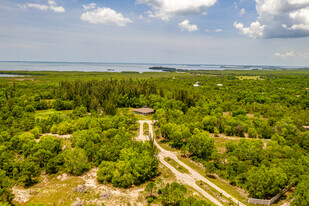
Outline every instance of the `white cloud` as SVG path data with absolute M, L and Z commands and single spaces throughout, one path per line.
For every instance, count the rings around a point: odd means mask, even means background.
M 48 10 L 49 7 L 47 5 L 37 4 L 29 3 L 25 5 L 27 6 L 25 7 L 38 9 L 43 11 L 44 10 Z
M 238 29 L 242 34 L 247 35 L 251 37 L 266 38 L 292 38 L 309 36 L 309 0 L 256 0 L 256 8 L 258 16 L 256 21 L 251 23 L 250 27 L 246 27 L 241 23 L 234 22 L 234 27 Z
M 299 53 L 300 52 L 289 51 L 285 51 L 287 52 L 279 53 L 281 52 L 277 52 L 274 54 L 276 57 L 285 58 L 283 59 L 288 58 L 294 57 L 298 59 L 309 59 L 309 52 Z
M 289 52 L 282 53 L 276 52 L 274 55 L 278 57 L 285 58 L 290 57 L 294 57 L 297 55 L 293 52 L 295 51 L 287 51 Z
M 299 22 L 293 25 L 292 25 L 290 29 L 295 30 L 305 30 L 309 31 L 309 8 L 305 8 L 307 9 L 301 9 L 294 12 L 290 13 L 290 18 L 297 22 Z
M 153 11 L 149 12 L 149 16 L 159 18 L 165 21 L 167 21 L 171 18 L 177 16 L 184 16 L 192 14 L 202 15 L 205 14 L 207 9 L 215 4 L 217 0 L 136 0 L 137 3 L 142 4 L 146 4 L 151 7 Z
M 57 6 L 56 2 L 52 0 L 48 0 L 49 8 L 55 12 L 60 13 L 64 13 L 65 11 L 65 9 L 63 7 L 59 6 Z
M 216 33 L 220 32 L 224 31 L 221 29 L 217 29 L 213 30 L 205 29 L 205 32 L 218 32 Z
M 242 8 L 239 13 L 240 16 L 244 16 L 242 15 L 246 14 L 246 10 L 243 8 Z
M 55 12 L 60 13 L 64 13 L 65 11 L 65 9 L 63 7 L 59 6 L 60 7 L 56 6 L 52 6 L 49 8 Z
M 254 38 L 262 38 L 264 34 L 265 25 L 261 25 L 258 21 L 251 23 L 250 27 L 243 27 L 245 26 L 241 23 L 234 22 L 234 27 L 239 30 L 242 34 L 247 35 Z
M 300 57 L 305 59 L 309 59 L 309 52 L 304 53 L 300 54 Z
M 187 30 L 187 31 L 191 32 L 199 30 L 198 29 L 197 25 L 191 25 L 189 21 L 190 20 L 184 20 L 184 21 L 178 24 L 180 29 L 183 31 Z
M 126 24 L 132 22 L 129 18 L 125 18 L 121 13 L 117 13 L 115 10 L 108 8 L 98 8 L 92 11 L 88 11 L 82 14 L 81 17 L 82 20 L 85 21 L 89 22 L 93 24 L 97 24 L 101 23 L 102 24 L 113 25 L 122 26 L 126 26 Z
M 43 4 L 29 3 L 26 4 L 22 6 L 23 5 L 17 5 L 21 8 L 24 9 L 28 8 L 32 8 L 37 9 L 42 11 L 51 10 L 58 13 L 64 13 L 65 11 L 65 9 L 61 6 L 57 6 L 57 3 L 56 2 L 52 0 L 48 0 L 48 5 Z
M 89 10 L 97 8 L 96 7 L 96 3 L 89 3 L 91 4 L 83 5 L 84 10 L 87 10 L 85 11 Z

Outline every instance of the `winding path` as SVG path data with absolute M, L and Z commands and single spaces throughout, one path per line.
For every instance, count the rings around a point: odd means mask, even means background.
M 223 206 L 222 205 L 219 201 L 197 185 L 196 186 L 196 181 L 202 181 L 206 183 L 216 190 L 224 196 L 230 199 L 238 205 L 240 206 L 244 206 L 246 205 L 242 203 L 220 188 L 198 173 L 190 167 L 181 161 L 180 161 L 176 155 L 171 152 L 164 149 L 155 141 L 154 142 L 155 144 L 160 151 L 158 155 L 159 161 L 172 171 L 181 182 L 188 185 L 192 187 L 203 195 L 208 199 L 215 204 L 219 206 Z M 144 136 L 143 133 L 143 124 L 148 122 L 149 126 L 149 133 L 153 138 L 153 121 L 145 120 L 144 120 L 139 121 L 140 125 L 140 133 L 138 137 L 138 139 L 144 141 L 149 140 L 149 137 Z M 185 168 L 191 173 L 189 174 L 181 173 L 163 159 L 167 157 L 168 157 L 172 159 Z

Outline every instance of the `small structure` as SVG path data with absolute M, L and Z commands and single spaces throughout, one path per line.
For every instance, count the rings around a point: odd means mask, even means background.
M 218 84 L 216 85 L 222 87 L 224 85 L 222 84 Z
M 133 112 L 138 114 L 145 115 L 149 115 L 154 113 L 154 109 L 146 107 L 143 108 L 135 109 L 134 108 Z
M 196 87 L 199 87 L 199 82 L 197 82 L 192 86 Z
M 303 127 L 305 131 L 309 131 L 309 126 L 303 126 Z

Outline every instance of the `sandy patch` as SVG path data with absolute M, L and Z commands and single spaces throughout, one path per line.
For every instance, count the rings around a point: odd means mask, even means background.
M 72 134 L 64 135 L 55 134 L 49 133 L 45 133 L 40 135 L 42 136 L 40 137 L 47 136 L 52 136 L 57 137 L 63 139 L 68 139 L 72 137 Z
M 97 178 L 97 174 L 98 168 L 94 168 L 82 176 L 81 177 L 85 182 L 85 186 L 99 194 L 97 199 L 87 200 L 86 203 L 89 204 L 95 204 L 100 205 L 98 204 L 106 203 L 107 205 L 116 206 L 126 203 L 130 203 L 132 205 L 141 206 L 145 205 L 139 201 L 143 198 L 139 198 L 142 194 L 144 190 L 144 188 L 134 188 L 126 189 L 116 188 L 109 185 L 106 185 L 98 183 Z M 144 202 L 144 197 L 143 200 Z
M 15 196 L 14 199 L 14 201 L 20 203 L 24 203 L 28 202 L 31 196 L 31 191 L 32 193 L 31 189 L 26 189 L 15 186 L 11 189 L 14 191 L 12 191 Z
M 21 81 L 30 80 L 28 81 L 33 81 L 36 79 L 34 78 L 14 78 L 14 80 Z
M 71 178 L 69 174 L 65 173 L 64 173 L 60 175 L 56 178 L 62 181 L 67 180 Z

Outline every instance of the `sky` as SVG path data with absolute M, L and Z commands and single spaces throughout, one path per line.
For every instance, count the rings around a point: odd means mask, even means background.
M 26 0 L 0 0 L 0 61 L 51 61 L 84 62 L 146 63 L 197 64 L 261 65 L 309 66 L 309 0 Z

